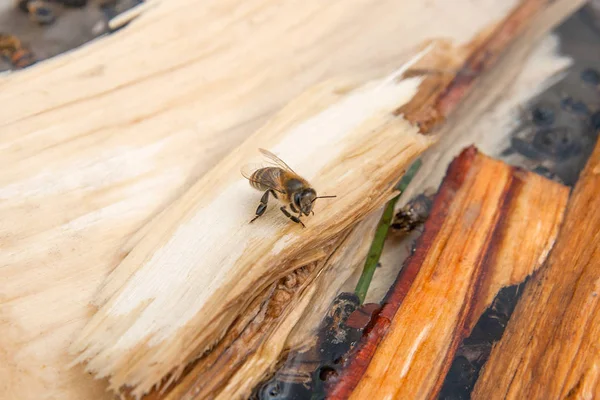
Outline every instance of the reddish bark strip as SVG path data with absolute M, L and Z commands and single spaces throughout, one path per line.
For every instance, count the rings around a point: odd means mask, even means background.
M 415 253 L 410 257 L 384 300 L 384 306 L 378 315 L 374 318 L 370 328 L 365 331 L 357 350 L 348 361 L 349 367 L 345 369 L 338 379 L 336 384 L 328 394 L 327 399 L 343 399 L 348 398 L 366 370 L 373 355 L 377 349 L 379 343 L 389 328 L 392 319 L 409 290 L 417 275 L 425 257 L 439 232 L 443 222 L 446 217 L 451 203 L 456 193 L 462 185 L 466 175 L 478 153 L 474 147 L 468 147 L 450 165 L 447 172 L 447 177 L 435 198 L 431 213 L 425 224 L 423 233 L 418 239 Z
M 359 398 L 369 392 L 377 398 L 436 398 L 459 345 L 500 287 L 520 282 L 539 266 L 556 236 L 568 195 L 568 188 L 531 173 L 525 172 L 489 158 L 470 147 L 454 160 L 434 202 L 432 213 L 418 242 L 415 254 L 409 259 L 387 297 L 380 313 L 376 315 L 355 351 L 350 357 L 342 374 L 330 389 L 328 399 Z M 529 242 L 515 243 L 522 239 L 514 233 L 529 231 L 536 235 Z M 438 304 L 443 305 L 441 311 L 436 308 Z M 529 210 L 529 203 L 536 207 Z M 517 261 L 511 264 L 506 259 Z
M 422 83 L 416 99 L 398 109 L 397 114 L 403 114 L 405 118 L 419 126 L 422 133 L 430 133 L 454 111 L 470 91 L 479 77 L 484 73 L 490 70 L 498 61 L 502 54 L 523 32 L 539 12 L 553 2 L 552 0 L 524 0 L 500 23 L 491 31 L 482 33 L 479 38 L 466 46 L 464 50 L 465 58 L 461 61 L 449 59 L 439 60 L 432 65 L 424 67 L 428 76 Z

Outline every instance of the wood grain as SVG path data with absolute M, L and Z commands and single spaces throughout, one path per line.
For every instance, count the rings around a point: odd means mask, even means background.
M 110 397 L 105 380 L 95 380 L 79 366 L 69 367 L 72 360 L 67 350 L 75 335 L 88 321 L 92 311 L 89 305 L 105 278 L 147 231 L 142 228 L 150 218 L 178 196 L 243 139 L 272 116 L 273 112 L 312 84 L 339 75 L 358 76 L 357 82 L 395 69 L 421 40 L 442 36 L 464 43 L 487 25 L 504 17 L 516 1 L 432 1 L 426 3 L 400 0 L 372 2 L 359 1 L 305 2 L 300 6 L 294 2 L 228 1 L 214 5 L 194 0 L 163 1 L 120 32 L 20 73 L 1 76 L 0 83 L 0 165 L 0 215 L 3 221 L 0 233 L 0 279 L 5 283 L 0 301 L 0 357 L 1 397 L 25 399 L 53 398 L 72 399 Z
M 433 209 L 413 256 L 408 261 L 386 299 L 383 308 L 375 318 L 338 382 L 331 388 L 328 398 L 334 399 L 390 398 L 436 398 L 457 347 L 490 301 L 490 293 L 524 278 L 540 266 L 556 237 L 568 196 L 568 188 L 531 173 L 525 172 L 489 158 L 469 147 L 453 162 L 435 199 Z M 523 241 L 523 232 L 530 232 L 536 239 Z
M 313 253 L 319 249 L 328 249 L 338 236 L 390 197 L 388 191 L 407 164 L 434 142 L 438 137 L 421 135 L 412 123 L 396 111 L 416 99 L 425 77 L 404 75 L 438 44 L 433 42 L 397 71 L 383 79 L 361 85 L 330 83 L 319 86 L 302 96 L 225 158 L 154 222 L 151 229 L 106 281 L 95 302 L 100 308 L 70 348 L 98 378 L 108 377 L 113 390 L 131 386 L 134 396 L 142 396 L 169 376 L 168 383 L 179 378 L 188 364 L 217 345 L 237 319 L 246 320 L 243 316 L 256 296 L 298 266 L 314 262 Z M 309 180 L 321 194 L 337 194 L 335 202 L 320 202 L 306 229 L 300 232 L 271 213 L 250 227 L 242 208 L 250 208 L 251 198 L 239 173 L 240 166 L 251 161 L 256 147 L 269 147 Z M 529 14 L 511 13 L 499 26 L 517 26 L 521 29 L 485 31 L 474 39 L 477 44 L 481 39 L 492 47 L 469 45 L 441 50 L 467 63 L 478 54 L 500 54 L 516 39 L 524 27 L 545 10 L 545 3 L 525 0 L 515 10 L 534 8 Z M 478 76 L 493 66 L 499 57 L 493 56 L 466 82 L 459 75 L 437 89 L 443 95 L 445 106 L 436 112 L 445 119 L 471 92 Z
M 253 387 L 272 371 L 280 354 L 291 347 L 297 349 L 299 345 L 287 343 L 300 335 L 310 337 L 310 332 L 303 334 L 291 330 L 306 329 L 317 326 L 337 291 L 331 287 L 340 287 L 352 273 L 363 266 L 360 262 L 366 255 L 369 243 L 363 239 L 372 235 L 377 225 L 380 213 L 376 212 L 361 222 L 343 239 L 322 268 L 312 265 L 298 269 L 278 282 L 266 298 L 257 297 L 261 315 L 257 318 L 252 315 L 250 324 L 237 323 L 218 346 L 223 348 L 212 352 L 207 357 L 201 358 L 181 380 L 163 393 L 156 391 L 144 397 L 145 400 L 162 399 L 168 400 L 218 397 L 224 399 L 239 397 L 247 398 Z M 241 333 L 234 328 L 242 327 Z M 282 320 L 284 314 L 289 321 Z
M 76 332 L 80 331 L 92 315 L 90 305 L 102 282 L 131 249 L 129 240 L 154 216 L 285 104 L 312 85 L 336 76 L 374 77 L 391 71 L 405 60 L 420 41 L 440 36 L 464 43 L 487 24 L 503 17 L 517 0 L 498 3 L 494 0 L 420 3 L 411 0 L 345 1 L 231 1 L 170 0 L 160 2 L 121 31 L 18 73 L 4 74 L 0 79 L 0 270 L 0 380 L 0 398 L 36 399 L 55 398 L 76 400 L 110 398 L 105 380 L 95 380 L 79 366 L 69 367 L 72 359 L 67 350 Z
M 473 399 L 522 399 L 526 398 L 555 399 L 594 399 L 600 397 L 600 228 L 600 212 L 597 206 L 598 194 L 600 190 L 600 142 L 596 147 L 579 179 L 568 205 L 564 223 L 553 249 L 544 266 L 528 284 L 500 342 L 495 346 L 476 384 L 473 394 Z
M 466 60 L 459 57 L 436 57 L 431 64 L 427 64 L 426 59 L 421 63 L 416 65 L 413 69 L 429 71 L 427 79 L 422 83 L 419 95 L 414 101 L 401 107 L 397 112 L 418 126 L 424 132 L 430 133 L 435 131 L 435 127 L 443 122 L 463 101 L 466 94 L 471 90 L 477 79 L 483 72 L 487 72 L 497 62 L 509 45 L 513 44 L 514 38 L 523 34 L 531 25 L 533 20 L 540 15 L 541 11 L 554 1 L 542 0 L 530 0 L 519 3 L 503 21 L 492 27 L 470 42 L 468 48 L 464 49 Z
M 260 292 L 298 267 L 327 258 L 331 247 L 347 229 L 386 201 L 395 182 L 406 167 L 434 141 L 418 133 L 418 129 L 392 112 L 396 107 L 411 99 L 418 87 L 419 78 L 394 79 L 402 74 L 402 69 L 390 77 L 353 88 L 330 82 L 316 87 L 289 105 L 273 120 L 220 162 L 153 223 L 149 233 L 139 242 L 107 280 L 96 299 L 99 309 L 74 343 L 72 350 L 100 377 L 109 374 L 113 390 L 125 385 L 135 387 L 137 396 L 147 392 L 168 373 L 178 377 L 187 364 L 215 345 Z M 274 207 L 256 222 L 249 224 L 260 196 L 239 172 L 244 165 L 260 159 L 257 150 L 261 146 L 275 152 L 310 182 L 320 194 L 336 194 L 334 201 L 321 201 L 315 204 L 315 215 L 306 218 L 306 229 L 290 222 Z

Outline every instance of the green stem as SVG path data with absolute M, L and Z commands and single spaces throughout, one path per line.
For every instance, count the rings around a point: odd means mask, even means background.
M 364 301 L 373 276 L 381 255 L 388 232 L 390 226 L 394 216 L 394 208 L 401 194 L 412 180 L 421 165 L 420 159 L 414 162 L 404 175 L 396 187 L 401 193 L 389 201 L 386 206 L 375 233 L 374 238 L 368 253 L 363 270 L 356 287 L 355 292 L 359 298 L 361 305 Z

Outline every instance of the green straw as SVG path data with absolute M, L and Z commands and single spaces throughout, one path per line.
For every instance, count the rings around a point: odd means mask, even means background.
M 411 165 L 395 188 L 401 193 L 389 201 L 386 206 L 383 214 L 380 220 L 365 262 L 364 268 L 356 287 L 355 292 L 358 297 L 361 305 L 364 301 L 370 284 L 381 255 L 388 232 L 394 216 L 394 208 L 400 196 L 405 190 L 416 174 L 422 163 L 419 158 Z

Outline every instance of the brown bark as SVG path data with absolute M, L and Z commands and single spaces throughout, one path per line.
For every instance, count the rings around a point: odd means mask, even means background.
M 597 144 L 568 204 L 565 220 L 555 245 L 543 268 L 528 285 L 500 342 L 494 349 L 476 385 L 473 399 L 591 399 L 600 398 L 600 308 L 599 302 L 600 282 L 600 210 L 597 205 L 600 188 L 600 144 Z
M 398 109 L 397 113 L 403 115 L 408 120 L 418 125 L 423 133 L 432 133 L 461 102 L 464 97 L 471 91 L 478 77 L 496 64 L 503 53 L 527 28 L 543 9 L 555 2 L 551 0 L 524 0 L 502 21 L 495 26 L 483 32 L 463 49 L 463 55 L 467 58 L 462 60 L 459 54 L 446 53 L 443 57 L 438 56 L 430 60 L 426 58 L 414 68 L 407 72 L 406 76 L 418 75 L 420 71 L 430 76 L 421 84 L 418 96 L 411 102 Z
M 434 203 L 433 209 L 415 252 L 399 276 L 381 311 L 375 318 L 341 377 L 328 393 L 330 399 L 393 398 L 435 398 L 459 345 L 481 313 L 501 287 L 518 283 L 540 266 L 556 236 L 568 195 L 568 188 L 538 176 L 490 159 L 471 147 L 463 152 L 451 165 Z

